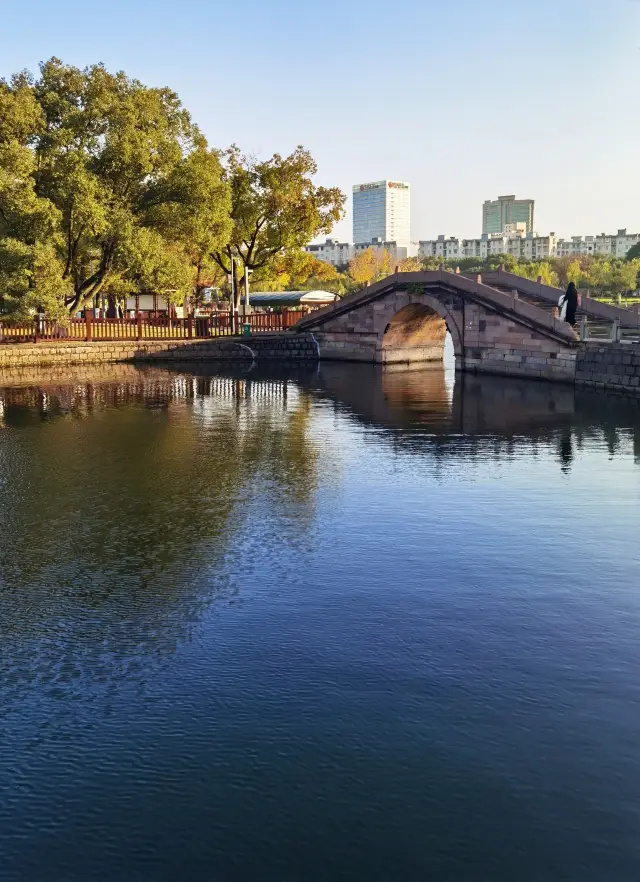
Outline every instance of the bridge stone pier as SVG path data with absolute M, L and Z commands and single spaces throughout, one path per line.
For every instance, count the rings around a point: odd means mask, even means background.
M 317 344 L 320 359 L 350 360 L 388 364 L 437 361 L 442 359 L 447 330 L 452 338 L 457 370 L 542 378 L 574 382 L 578 342 L 572 328 L 552 315 L 512 294 L 484 285 L 480 278 L 470 279 L 456 273 L 438 270 L 429 272 L 397 273 L 302 320 L 297 327 L 300 331 L 312 333 Z

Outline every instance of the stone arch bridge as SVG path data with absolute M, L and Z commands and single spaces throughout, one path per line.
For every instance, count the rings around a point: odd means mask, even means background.
M 441 269 L 435 271 L 396 273 L 369 287 L 305 318 L 295 327 L 298 331 L 312 334 L 317 344 L 320 358 L 385 363 L 400 363 L 441 360 L 447 330 L 451 334 L 457 370 L 463 370 L 574 381 L 578 343 L 577 334 L 565 323 L 554 317 L 552 309 L 561 292 L 501 271 L 487 285 L 480 276 L 469 277 Z M 602 321 L 620 321 L 619 313 L 630 315 L 628 311 L 590 301 L 582 310 L 594 310 Z

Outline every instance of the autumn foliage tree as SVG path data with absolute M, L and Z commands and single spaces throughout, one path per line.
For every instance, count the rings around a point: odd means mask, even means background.
M 275 257 L 269 264 L 254 273 L 252 280 L 253 288 L 268 291 L 301 290 L 326 290 L 340 295 L 345 289 L 344 276 L 332 265 L 301 249 L 293 249 Z
M 394 271 L 393 256 L 387 249 L 378 249 L 370 247 L 355 255 L 349 264 L 348 274 L 353 283 L 359 287 L 375 282 L 387 276 Z

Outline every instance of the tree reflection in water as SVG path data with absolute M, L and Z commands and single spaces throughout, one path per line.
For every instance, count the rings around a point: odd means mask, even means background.
M 151 657 L 159 662 L 190 634 L 191 627 L 212 601 L 236 602 L 234 570 L 278 565 L 283 508 L 291 528 L 289 547 L 309 541 L 321 451 L 310 436 L 310 393 L 283 380 L 247 380 L 245 376 L 203 377 L 124 367 L 90 382 L 63 382 L 63 378 L 40 382 L 22 375 L 22 384 L 0 388 L 4 432 L 0 432 L 0 589 L 2 596 L 0 676 L 15 694 L 27 686 L 33 676 L 51 683 L 51 690 L 85 691 L 89 679 L 93 686 L 141 677 Z M 244 530 L 249 514 L 253 529 Z
M 382 370 L 373 366 L 324 364 L 319 368 L 189 367 L 182 372 L 129 368 L 75 369 L 5 378 L 0 393 L 0 476 L 0 573 L 2 597 L 0 676 L 15 694 L 36 677 L 49 683 L 52 690 L 86 691 L 123 680 L 142 681 L 151 659 L 159 663 L 190 635 L 193 624 L 214 601 L 236 602 L 235 573 L 267 566 L 273 571 L 288 556 L 313 545 L 313 518 L 320 476 L 335 475 L 340 463 L 339 451 L 314 439 L 314 407 L 376 430 L 375 443 L 389 442 L 398 456 L 433 457 L 441 469 L 456 470 L 463 463 L 492 458 L 497 462 L 525 447 L 528 455 L 551 448 L 563 471 L 569 471 L 577 451 L 595 438 L 613 454 L 632 444 L 638 462 L 640 414 L 638 402 L 541 383 L 472 376 L 458 377 L 452 390 L 442 370 L 418 371 Z

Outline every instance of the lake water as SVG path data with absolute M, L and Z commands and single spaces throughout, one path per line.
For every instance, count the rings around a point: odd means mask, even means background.
M 0 378 L 0 879 L 24 882 L 192 882 L 422 882 L 426 880 L 508 882 L 638 882 L 640 870 L 640 403 L 533 382 L 454 376 L 449 370 L 383 371 L 370 365 L 263 371 L 231 366 L 175 372 L 127 367 L 49 371 Z

